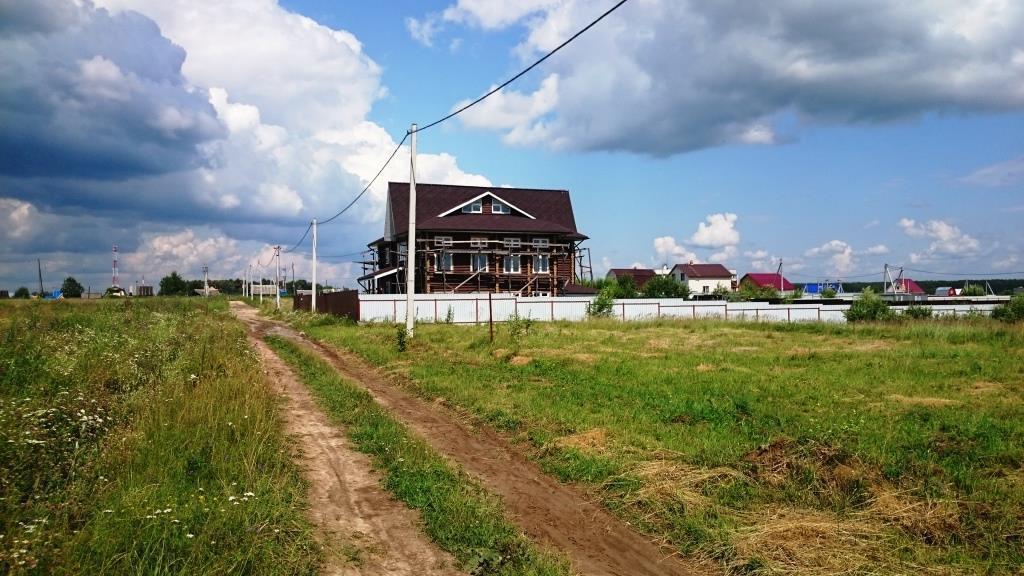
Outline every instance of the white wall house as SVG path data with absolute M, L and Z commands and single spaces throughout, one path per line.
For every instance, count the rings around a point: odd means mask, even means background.
M 688 286 L 691 295 L 711 294 L 718 288 L 732 291 L 736 278 L 736 274 L 720 264 L 688 264 L 676 264 L 671 271 L 671 275 L 678 281 Z

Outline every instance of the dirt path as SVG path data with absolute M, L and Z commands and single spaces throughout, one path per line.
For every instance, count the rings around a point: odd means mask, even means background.
M 351 576 L 388 575 L 425 575 L 447 576 L 459 574 L 452 566 L 458 565 L 453 558 L 429 541 L 420 528 L 418 514 L 392 498 L 379 484 L 379 475 L 373 472 L 369 457 L 352 449 L 339 427 L 330 422 L 292 371 L 261 339 L 265 326 L 252 321 L 252 309 L 232 303 L 232 310 L 244 319 L 250 328 L 250 340 L 259 353 L 269 380 L 285 399 L 283 417 L 286 434 L 296 440 L 301 452 L 298 457 L 309 485 L 310 516 L 324 546 L 326 558 L 323 574 Z
M 343 375 L 367 388 L 376 400 L 440 452 L 459 463 L 466 471 L 481 479 L 488 488 L 503 498 L 508 515 L 528 536 L 569 556 L 574 571 L 585 575 L 652 576 L 714 573 L 710 567 L 687 564 L 667 550 L 656 545 L 588 500 L 581 492 L 548 476 L 496 432 L 485 428 L 468 428 L 441 407 L 424 401 L 390 383 L 366 362 L 352 354 L 325 346 L 306 338 L 290 327 L 258 316 L 256 310 L 232 302 L 235 313 L 250 326 L 289 338 L 318 353 Z

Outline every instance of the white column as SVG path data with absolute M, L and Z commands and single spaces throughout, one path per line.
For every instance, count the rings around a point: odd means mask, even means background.
M 414 330 L 415 308 L 415 282 L 416 242 L 416 172 L 415 168 L 416 156 L 417 125 L 413 123 L 410 129 L 411 139 L 409 197 L 409 213 L 406 270 L 406 291 L 407 295 L 406 302 L 406 331 L 409 337 L 413 336 Z

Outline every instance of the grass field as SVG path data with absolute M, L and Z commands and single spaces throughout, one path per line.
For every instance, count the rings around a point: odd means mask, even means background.
M 280 431 L 276 398 L 268 391 L 242 326 L 227 314 L 226 300 L 157 299 L 146 300 L 0 303 L 0 573 L 87 574 L 314 574 L 320 563 L 320 553 L 303 514 L 304 486 Z
M 552 474 L 585 487 L 617 514 L 687 555 L 713 559 L 733 572 L 854 573 L 1017 573 L 1024 560 L 1024 327 L 983 320 L 909 322 L 889 325 L 753 324 L 706 321 L 639 323 L 604 321 L 499 325 L 495 344 L 489 343 L 486 327 L 420 325 L 406 352 L 397 351 L 395 325 L 348 326 L 291 314 L 301 329 L 327 343 L 356 351 L 420 394 L 507 432 Z

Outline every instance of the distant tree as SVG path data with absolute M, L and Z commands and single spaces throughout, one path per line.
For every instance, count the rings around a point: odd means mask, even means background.
M 760 287 L 748 280 L 741 283 L 738 291 L 731 294 L 730 299 L 736 301 L 763 300 L 772 300 L 780 298 L 777 290 L 769 286 Z
M 644 298 L 688 298 L 690 293 L 687 285 L 681 283 L 670 275 L 665 275 L 652 278 L 646 283 L 641 291 Z
M 985 296 L 986 292 L 984 287 L 978 284 L 971 284 L 966 287 L 962 291 L 961 295 L 966 296 Z
M 712 293 L 714 295 L 722 299 L 727 299 L 732 292 L 731 288 L 724 286 L 726 285 L 719 284 Z
M 1012 297 L 1008 303 L 999 305 L 992 311 L 992 318 L 1006 322 L 1019 322 L 1024 321 L 1024 294 L 1020 294 Z
M 170 275 L 163 277 L 160 281 L 159 285 L 160 287 L 159 294 L 163 296 L 169 296 L 186 295 L 188 292 L 188 287 L 186 282 L 175 270 Z
M 638 292 L 634 277 L 627 275 L 617 277 L 614 292 L 614 297 L 622 299 L 629 298 L 635 298 L 638 296 Z
M 16 289 L 13 296 L 14 298 L 27 299 L 30 297 L 30 290 L 26 287 L 23 286 Z
M 73 277 L 68 276 L 63 282 L 61 291 L 65 298 L 80 298 L 85 288 Z

